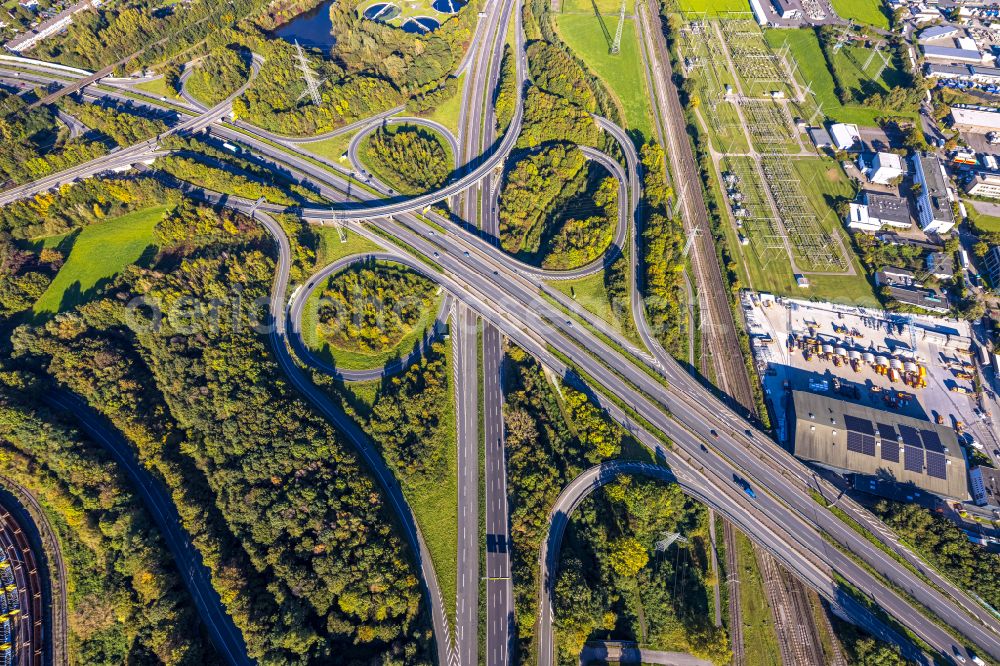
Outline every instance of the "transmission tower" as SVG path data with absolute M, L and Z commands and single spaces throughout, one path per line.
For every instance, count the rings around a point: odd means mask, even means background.
M 610 54 L 615 55 L 620 52 L 620 47 L 623 31 L 626 6 L 626 0 L 622 0 L 619 13 L 619 18 L 615 37 L 610 50 Z
M 673 532 L 665 532 L 667 531 L 661 533 L 661 540 L 656 542 L 655 547 L 656 552 L 664 552 L 671 545 L 676 542 L 687 543 L 688 539 L 679 533 Z
M 319 90 L 320 83 L 316 78 L 315 74 L 311 68 L 303 50 L 296 39 L 294 43 L 297 51 L 298 65 L 303 77 L 306 87 L 306 91 L 303 95 L 308 94 L 314 104 L 319 105 L 321 102 L 321 96 Z
M 701 233 L 700 227 L 694 227 L 685 244 L 682 254 L 682 256 L 686 257 L 696 239 Z

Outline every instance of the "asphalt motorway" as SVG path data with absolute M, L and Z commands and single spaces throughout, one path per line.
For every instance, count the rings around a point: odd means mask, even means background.
M 800 485 L 788 484 L 771 486 L 774 462 L 761 455 L 759 444 L 743 437 L 742 430 L 746 424 L 740 419 L 733 420 L 727 413 L 715 410 L 706 415 L 700 404 L 712 404 L 705 391 L 698 387 L 687 396 L 682 395 L 686 389 L 672 382 L 669 395 L 658 382 L 650 386 L 648 376 L 598 340 L 586 338 L 577 327 L 561 323 L 562 314 L 543 303 L 536 308 L 573 340 L 568 343 L 542 320 L 520 315 L 510 322 L 520 329 L 518 338 L 538 341 L 540 333 L 594 377 L 600 377 L 599 383 L 612 388 L 624 400 L 634 396 L 641 405 L 642 415 L 649 420 L 660 409 L 621 380 L 619 375 L 623 373 L 633 385 L 665 406 L 674 401 L 673 414 L 687 426 L 698 431 L 703 440 L 728 457 L 744 448 L 761 458 L 757 461 L 741 461 L 738 465 L 750 464 L 745 473 L 755 481 L 778 493 L 800 516 L 807 512 L 811 500 Z M 451 257 L 446 267 L 463 282 L 474 285 L 477 292 L 488 295 L 498 309 L 506 314 L 513 308 L 523 309 L 530 300 L 530 291 L 525 291 L 523 284 L 518 287 L 529 296 L 529 300 L 516 302 L 508 297 L 512 286 L 519 284 L 500 263 L 484 263 L 478 255 L 474 262 Z M 930 598 L 929 608 L 938 613 L 938 607 L 950 609 L 948 613 L 939 613 L 946 622 L 953 623 L 977 641 L 996 650 L 994 634 L 984 634 L 980 625 L 969 626 L 969 619 L 935 591 L 927 589 L 921 581 L 879 553 L 866 552 L 864 556 L 892 579 L 901 580 L 903 589 L 912 589 L 915 596 Z M 502 267 L 504 279 L 490 286 L 475 281 L 469 270 L 481 271 L 479 278 L 493 266 Z M 598 375 L 593 356 L 595 352 L 615 369 L 610 378 L 605 371 Z M 869 544 L 859 543 L 857 534 L 842 537 L 851 549 L 863 551 L 874 548 Z M 715 442 L 707 431 L 710 423 L 728 434 L 726 438 Z M 816 505 L 810 508 L 824 515 L 829 513 Z M 432 250 L 424 243 L 420 251 L 426 254 Z M 942 641 L 942 651 L 947 652 L 947 646 Z M 704 455 L 695 451 L 693 455 L 700 458 Z M 842 531 L 845 526 L 837 521 Z
M 748 424 L 699 387 L 689 396 L 690 387 L 669 390 L 583 328 L 572 326 L 544 300 L 533 296 L 528 286 L 516 279 L 507 279 L 502 270 L 487 280 L 490 270 L 479 263 L 479 256 L 465 257 L 458 246 L 445 249 L 442 243 L 454 240 L 456 234 L 434 236 L 436 245 L 428 245 L 425 238 L 393 224 L 390 233 L 425 255 L 442 249 L 438 262 L 465 287 L 490 304 L 479 309 L 482 314 L 491 309 L 499 315 L 493 319 L 509 335 L 553 368 L 549 345 L 564 353 L 590 376 L 589 382 L 605 387 L 676 442 L 683 442 L 685 454 L 717 465 L 724 458 L 728 474 L 714 474 L 714 483 L 732 485 L 733 474 L 741 475 L 781 499 L 754 502 L 750 508 L 767 509 L 783 542 L 829 561 L 858 587 L 877 591 L 880 603 L 947 655 L 956 641 L 837 549 L 829 547 L 816 528 L 822 529 L 860 556 L 952 626 L 958 628 L 992 654 L 1000 652 L 993 625 L 988 629 L 972 619 L 952 603 L 951 599 L 932 589 L 814 501 L 808 491 L 787 478 L 785 469 L 774 469 L 752 440 L 765 435 L 751 431 L 751 438 L 744 434 Z M 730 505 L 725 512 L 732 519 L 734 511 Z M 772 497 L 758 490 L 758 497 Z M 768 535 L 750 534 L 760 540 Z
M 487 655 L 487 663 L 492 666 L 509 663 L 514 615 L 511 573 L 511 542 L 509 525 L 504 438 L 502 379 L 501 375 L 503 355 L 501 334 L 497 327 L 486 323 L 483 334 L 483 419 L 484 423 L 486 504 L 485 528 L 486 532 Z
M 453 310 L 451 332 L 454 359 L 453 370 L 457 428 L 458 460 L 458 554 L 456 614 L 456 648 L 460 665 L 478 664 L 479 576 L 479 469 L 478 332 L 478 317 L 475 312 L 460 302 Z

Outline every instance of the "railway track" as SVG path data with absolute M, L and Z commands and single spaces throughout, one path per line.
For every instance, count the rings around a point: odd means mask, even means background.
M 819 632 L 812 609 L 807 591 L 804 585 L 782 568 L 780 568 L 781 577 L 786 587 L 791 604 L 794 618 L 799 618 L 798 628 L 803 652 L 807 658 L 806 664 L 822 664 L 826 663 L 823 652 Z
M 13 648 L 13 662 L 19 666 L 42 666 L 44 657 L 43 589 L 36 555 L 17 519 L 5 508 L 0 508 L 0 545 L 7 557 L 13 578 L 4 579 L 5 587 L 1 594 L 6 595 L 6 612 L 11 614 L 9 620 L 11 629 L 10 644 Z
M 0 484 L 14 495 L 25 507 L 39 532 L 47 556 L 51 558 L 51 565 L 48 569 L 50 586 L 52 653 L 52 666 L 66 666 L 69 662 L 67 650 L 68 642 L 67 624 L 68 612 L 67 604 L 68 596 L 66 584 L 66 570 L 60 546 L 53 528 L 36 497 L 26 488 L 9 477 L 0 477 Z
M 683 213 L 682 218 L 686 235 L 695 237 L 690 258 L 701 304 L 702 333 L 706 351 L 710 355 L 719 387 L 728 397 L 733 406 L 741 408 L 749 416 L 755 415 L 753 393 L 741 352 L 737 333 L 712 235 L 712 227 L 700 187 L 689 185 L 702 181 L 692 147 L 687 140 L 686 118 L 673 77 L 673 71 L 663 32 L 662 20 L 657 2 L 649 0 L 648 11 L 650 17 L 651 45 L 654 50 L 662 81 L 659 99 L 664 108 L 663 119 L 669 144 L 667 148 L 675 183 L 675 197 Z
M 799 626 L 788 591 L 784 584 L 779 567 L 773 557 L 754 546 L 754 551 L 770 607 L 775 621 L 774 625 L 783 664 L 821 664 L 822 662 L 809 661 L 802 643 L 796 635 L 795 628 Z
M 729 630 L 731 645 L 733 653 L 733 665 L 738 666 L 745 664 L 745 655 L 743 637 L 743 624 L 740 600 L 740 591 L 739 570 L 735 536 L 735 529 L 729 521 L 724 521 L 724 534 L 727 574 L 727 584 L 729 604 Z

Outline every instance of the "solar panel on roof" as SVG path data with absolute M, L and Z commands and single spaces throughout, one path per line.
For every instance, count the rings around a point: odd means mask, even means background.
M 874 433 L 874 428 L 872 422 L 868 420 L 849 415 L 844 415 L 846 429 L 866 434 L 873 435 Z
M 888 438 L 894 441 L 897 440 L 898 436 L 894 427 L 888 424 L 878 423 L 878 428 L 879 434 L 884 443 Z
M 874 437 L 870 435 L 862 435 L 862 453 L 874 457 L 876 450 L 876 441 Z
M 899 462 L 899 444 L 894 440 L 888 440 L 883 437 L 881 445 L 881 459 L 887 461 L 897 463 Z
M 863 442 L 861 434 L 853 431 L 847 431 L 847 445 L 848 451 L 856 452 L 860 453 L 863 452 Z
M 904 455 L 904 468 L 908 471 L 919 473 L 923 471 L 924 457 L 924 452 L 922 448 L 911 446 L 905 446 Z
M 928 451 L 926 455 L 927 472 L 930 476 L 941 479 L 947 479 L 947 465 L 945 455 L 939 453 Z
M 904 444 L 911 446 L 922 447 L 922 443 L 918 433 L 917 429 L 906 425 L 898 424 L 897 427 Z
M 924 446 L 927 450 L 942 453 L 944 452 L 944 447 L 941 441 L 939 434 L 935 431 L 927 429 L 922 429 L 920 432 Z

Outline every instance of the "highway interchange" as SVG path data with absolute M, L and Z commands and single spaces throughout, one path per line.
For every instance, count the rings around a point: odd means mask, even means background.
M 318 225 L 334 221 L 383 245 L 395 258 L 437 280 L 459 304 L 452 324 L 470 328 L 469 309 L 484 320 L 483 380 L 487 554 L 487 664 L 504 664 L 509 660 L 511 614 L 506 496 L 499 386 L 500 332 L 523 347 L 553 371 L 590 388 L 593 398 L 669 466 L 683 488 L 728 518 L 832 603 L 874 632 L 910 645 L 839 589 L 831 572 L 836 571 L 942 655 L 971 641 L 982 652 L 1000 660 L 1000 629 L 994 617 L 897 543 L 891 544 L 911 566 L 903 566 L 812 498 L 813 491 L 834 499 L 833 489 L 817 479 L 807 469 L 700 384 L 663 352 L 647 324 L 636 280 L 637 266 L 633 232 L 631 295 L 633 313 L 646 350 L 634 352 L 607 325 L 544 285 L 538 270 L 529 270 L 497 249 L 492 174 L 514 146 L 524 108 L 520 102 L 510 127 L 498 144 L 490 138 L 492 123 L 480 124 L 492 87 L 476 84 L 464 117 L 470 126 L 483 126 L 486 136 L 460 132 L 464 169 L 445 188 L 425 195 L 369 204 L 372 194 L 352 183 L 339 165 L 316 166 L 314 157 L 303 157 L 294 141 L 283 142 L 249 127 L 222 122 L 232 98 L 200 114 L 197 108 L 171 132 L 205 131 L 250 147 L 252 151 L 314 184 L 320 193 L 342 202 L 349 191 L 360 201 L 335 207 L 300 207 L 294 211 Z M 275 353 L 295 385 L 363 451 L 375 450 L 353 423 L 318 393 L 291 355 L 285 333 L 288 316 L 288 243 L 281 230 L 264 212 L 281 208 L 264 204 L 255 215 L 279 243 L 279 264 L 272 296 Z M 468 663 L 476 639 L 465 630 L 453 644 L 429 557 L 399 487 L 376 454 L 367 457 L 417 551 L 430 603 L 441 662 Z M 514 16 L 518 79 L 527 80 L 519 6 L 509 0 L 490 4 L 475 42 L 489 55 L 471 58 L 466 65 L 473 73 L 498 71 L 505 16 Z M 161 154 L 153 139 L 29 185 L 3 192 L 1 203 Z M 469 193 L 461 207 L 465 220 L 478 216 L 487 237 L 448 222 L 447 233 L 435 232 L 445 220 L 429 214 L 435 225 L 413 213 L 482 184 L 481 211 L 475 211 L 477 197 Z M 609 168 L 626 190 L 630 225 L 641 190 L 635 149 L 625 132 L 608 121 L 598 123 L 620 144 L 627 168 Z M 536 635 L 540 662 L 547 663 L 553 654 L 550 613 L 543 612 Z M 254 203 L 205 193 L 191 193 L 250 213 Z M 842 501 L 839 506 L 862 525 L 875 525 L 876 519 L 859 507 Z M 750 499 L 732 483 L 734 473 L 749 480 L 757 490 L 757 500 Z M 541 609 L 550 602 L 547 586 L 555 573 L 545 566 L 540 592 Z M 921 605 L 964 638 L 958 639 L 914 606 Z M 88 85 L 87 96 L 103 97 L 106 89 Z M 505 540 L 503 549 L 490 550 L 490 537 Z M 470 588 L 464 588 L 466 603 L 475 606 Z M 154 109 L 158 101 L 148 97 L 140 102 Z M 467 549 L 468 568 L 479 567 Z M 597 335 L 575 322 L 586 322 L 602 335 Z M 462 380 L 471 385 L 466 362 Z M 478 541 L 479 517 L 474 517 L 474 531 Z M 222 631 L 214 637 L 227 645 Z

